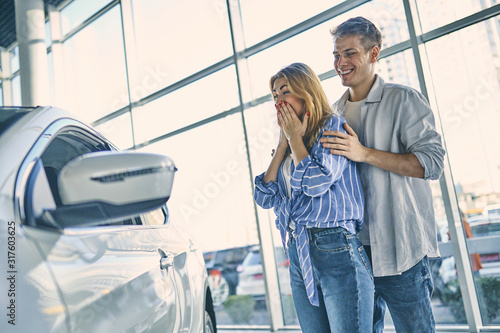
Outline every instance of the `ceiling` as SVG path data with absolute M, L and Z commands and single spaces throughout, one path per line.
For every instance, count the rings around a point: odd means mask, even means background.
M 13 44 L 16 40 L 15 10 L 14 0 L 0 0 L 0 47 L 7 48 Z M 67 0 L 43 0 L 45 6 L 50 5 L 58 6 L 61 3 Z

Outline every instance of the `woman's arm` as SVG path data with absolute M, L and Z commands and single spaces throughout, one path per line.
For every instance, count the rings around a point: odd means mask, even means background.
M 279 194 L 279 187 L 276 181 L 277 179 L 278 171 L 286 153 L 288 147 L 288 143 L 282 131 L 281 130 L 280 138 L 277 149 L 274 153 L 270 164 L 266 172 L 256 177 L 255 182 L 254 198 L 257 204 L 263 208 L 268 209 L 279 205 L 281 198 Z
M 273 156 L 270 164 L 267 170 L 264 175 L 264 182 L 267 183 L 276 181 L 278 173 L 279 168 L 285 156 L 288 147 L 288 143 L 282 129 L 280 132 L 280 137 L 279 141 L 278 146 Z

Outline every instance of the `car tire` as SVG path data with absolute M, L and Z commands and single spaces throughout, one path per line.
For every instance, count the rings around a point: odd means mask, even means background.
M 226 302 L 230 295 L 230 287 L 228 282 L 225 277 L 221 275 L 217 276 L 209 275 L 208 280 L 212 295 L 213 303 L 216 307 L 217 306 L 221 305 Z
M 205 318 L 204 329 L 204 333 L 214 333 L 216 332 L 214 327 L 213 324 L 212 320 L 208 312 L 209 311 L 205 311 Z

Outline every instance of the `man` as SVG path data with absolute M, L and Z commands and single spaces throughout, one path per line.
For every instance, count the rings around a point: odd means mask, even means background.
M 374 72 L 381 46 L 381 34 L 373 23 L 359 16 L 343 23 L 331 31 L 334 41 L 334 65 L 342 83 L 348 90 L 334 105 L 337 111 L 345 117 L 349 125 L 344 126 L 348 134 L 337 131 L 326 131 L 321 139 L 324 148 L 331 148 L 331 153 L 344 156 L 359 163 L 359 170 L 365 197 L 365 222 L 360 237 L 371 259 L 375 283 L 374 332 L 383 332 L 385 310 L 388 305 L 397 332 L 435 332 L 435 324 L 431 304 L 433 285 L 428 263 L 428 257 L 438 257 L 437 236 L 430 186 L 428 180 L 438 179 L 443 169 L 444 152 L 440 135 L 436 132 L 433 114 L 426 99 L 418 91 L 406 86 L 386 83 Z

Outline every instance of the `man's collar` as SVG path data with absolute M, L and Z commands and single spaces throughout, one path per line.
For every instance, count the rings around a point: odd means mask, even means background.
M 366 101 L 368 103 L 380 102 L 382 98 L 383 89 L 384 85 L 384 80 L 377 74 L 375 74 L 375 81 L 372 86 L 367 96 Z M 339 107 L 344 108 L 347 101 L 350 96 L 350 94 L 349 89 L 347 89 L 340 99 L 339 102 Z
M 380 102 L 382 98 L 384 84 L 384 80 L 377 74 L 375 74 L 375 81 L 372 86 L 368 94 L 367 98 L 367 102 L 369 103 L 373 103 Z

